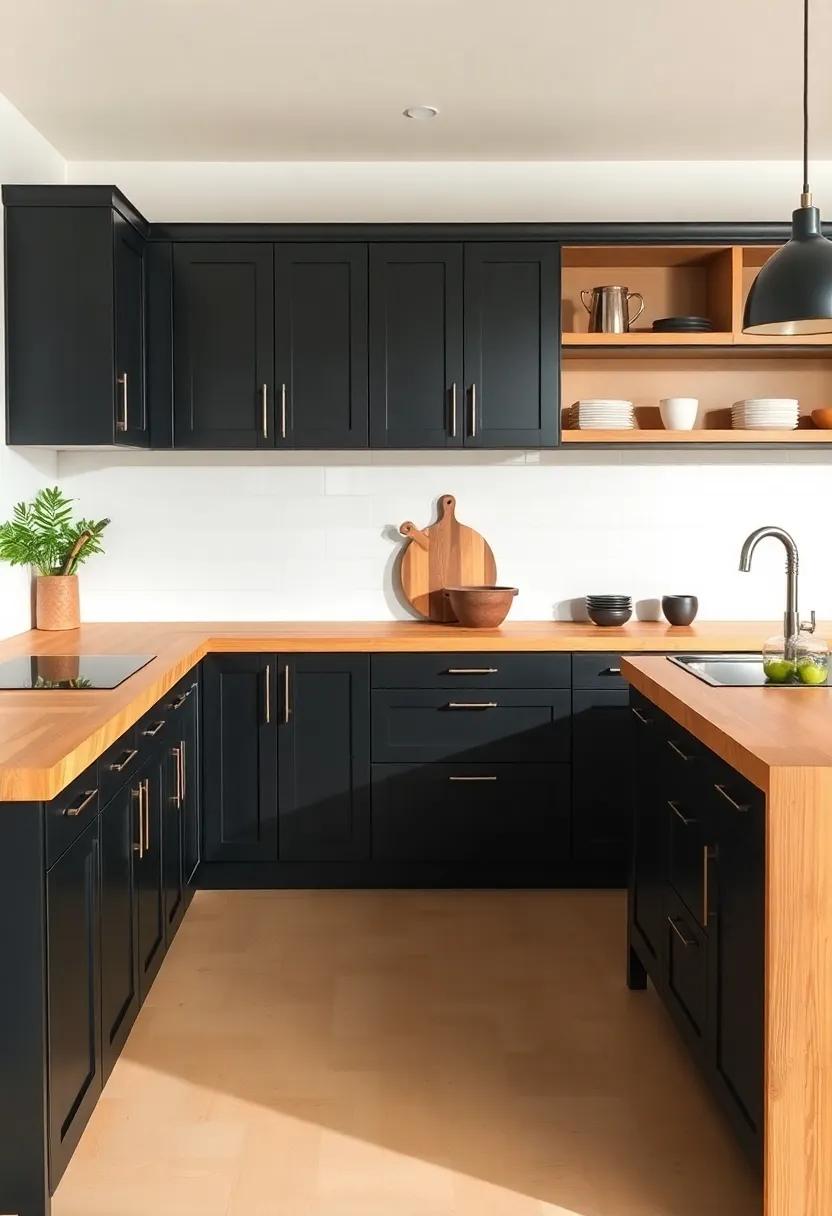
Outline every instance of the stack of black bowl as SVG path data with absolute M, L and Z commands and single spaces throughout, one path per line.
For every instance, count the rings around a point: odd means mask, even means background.
M 632 614 L 632 598 L 627 595 L 587 595 L 586 600 L 587 609 L 590 620 L 598 626 L 616 626 L 625 624 L 630 618 Z

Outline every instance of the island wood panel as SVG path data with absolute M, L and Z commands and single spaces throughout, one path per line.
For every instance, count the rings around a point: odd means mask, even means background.
M 49 800 L 63 789 L 169 691 L 206 653 L 261 652 L 285 653 L 506 652 L 611 652 L 755 650 L 780 627 L 774 622 L 703 622 L 679 629 L 662 622 L 634 622 L 619 628 L 601 629 L 590 623 L 512 621 L 490 631 L 410 621 L 380 622 L 294 622 L 100 623 L 57 634 L 29 631 L 0 643 L 0 661 L 20 654 L 103 653 L 155 654 L 157 658 L 115 690 L 51 692 L 0 691 L 0 802 Z M 783 734 L 782 744 L 787 750 L 793 742 L 800 754 L 816 754 L 796 724 Z M 758 785 L 765 766 L 759 764 L 750 776 Z M 831 743 L 817 762 L 832 763 Z M 782 690 L 779 695 L 792 698 L 805 694 Z M 832 625 L 820 623 L 819 633 L 832 632 Z M 806 695 L 825 698 L 825 691 L 811 690 Z M 680 671 L 678 678 L 693 683 L 693 678 Z

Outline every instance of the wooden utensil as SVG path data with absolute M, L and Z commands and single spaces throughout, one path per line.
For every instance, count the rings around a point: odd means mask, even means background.
M 438 501 L 438 520 L 421 531 L 410 520 L 401 524 L 400 531 L 410 542 L 403 555 L 401 565 L 401 584 L 404 595 L 418 614 L 435 622 L 454 622 L 455 618 L 449 599 L 443 595 L 443 588 L 450 586 L 491 584 L 496 580 L 496 565 L 492 551 L 483 537 L 473 529 L 459 523 L 455 516 L 456 499 L 450 494 L 445 494 Z

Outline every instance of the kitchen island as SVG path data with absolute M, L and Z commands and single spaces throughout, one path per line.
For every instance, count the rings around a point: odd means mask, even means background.
M 624 658 L 621 671 L 630 684 L 636 727 L 636 849 L 630 900 L 629 984 L 639 988 L 648 972 L 701 1065 L 750 1141 L 756 1140 L 764 1175 L 764 1216 L 826 1216 L 832 1209 L 832 1170 L 828 1148 L 832 1134 L 832 689 L 732 688 L 709 686 L 661 657 Z

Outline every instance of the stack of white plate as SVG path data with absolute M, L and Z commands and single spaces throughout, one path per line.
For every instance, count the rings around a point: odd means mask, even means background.
M 571 406 L 570 424 L 573 428 L 585 430 L 596 429 L 625 430 L 634 428 L 634 413 L 632 401 L 619 399 L 581 399 Z
M 798 424 L 799 404 L 798 399 L 778 398 L 758 398 L 735 402 L 732 408 L 732 426 L 736 429 L 796 429 Z

